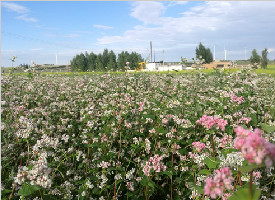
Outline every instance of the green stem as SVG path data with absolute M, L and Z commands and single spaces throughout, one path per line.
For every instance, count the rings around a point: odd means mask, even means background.
M 28 155 L 27 164 L 29 163 L 29 159 L 30 151 L 29 141 L 27 140 L 28 151 Z
M 253 195 L 252 182 L 253 175 L 253 171 L 250 172 L 250 177 L 249 188 L 249 192 L 250 200 L 253 200 Z
M 211 140 L 213 152 L 214 162 L 215 160 L 215 147 L 213 138 L 213 134 L 211 134 Z
M 148 186 L 146 186 L 145 191 L 145 199 L 148 200 Z

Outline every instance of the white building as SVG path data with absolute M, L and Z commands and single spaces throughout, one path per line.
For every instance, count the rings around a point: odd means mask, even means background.
M 161 63 L 146 63 L 146 69 L 144 70 L 149 71 L 169 71 L 176 70 L 180 71 L 178 70 L 182 70 L 184 69 L 182 64 L 168 64 L 164 65 Z

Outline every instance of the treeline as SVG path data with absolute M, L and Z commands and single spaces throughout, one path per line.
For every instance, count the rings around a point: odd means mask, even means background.
M 254 49 L 252 50 L 252 54 L 249 60 L 250 60 L 251 64 L 255 66 L 257 66 L 259 63 L 261 66 L 261 68 L 266 69 L 267 67 L 267 65 L 269 61 L 267 57 L 268 53 L 268 49 L 266 47 L 262 52 L 262 56 L 261 56 L 257 53 L 256 49 Z
M 125 70 L 126 62 L 130 62 L 129 66 L 131 70 L 133 70 L 138 67 L 138 63 L 143 61 L 143 59 L 140 54 L 139 54 L 135 52 L 129 53 L 126 51 L 122 51 L 116 58 L 116 54 L 112 51 L 108 51 L 108 49 L 104 49 L 103 53 L 96 54 L 92 52 L 91 53 L 87 53 L 87 52 L 76 55 L 71 61 L 71 70 L 74 71 L 123 71 Z

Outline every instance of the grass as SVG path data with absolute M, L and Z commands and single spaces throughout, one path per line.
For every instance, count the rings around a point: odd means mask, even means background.
M 126 72 L 68 72 L 64 71 L 62 72 L 40 72 L 41 76 L 46 75 L 57 75 L 55 74 L 62 75 L 81 75 L 106 74 L 106 73 L 111 74 L 121 74 Z M 199 72 L 201 71 L 205 73 L 212 73 L 216 70 L 214 69 L 203 69 L 199 70 L 186 70 L 176 71 L 172 71 L 166 72 L 168 71 L 154 72 L 129 72 L 132 73 L 149 73 L 156 74 L 154 73 L 161 74 L 169 74 L 167 73 L 174 74 L 179 74 L 190 73 Z M 267 69 L 254 69 L 253 71 L 258 74 L 260 75 L 267 74 L 273 76 L 275 79 L 275 64 L 272 64 L 267 66 Z M 224 69 L 224 72 L 227 73 L 234 73 L 241 70 L 241 68 L 233 68 L 231 69 Z M 16 75 L 27 75 L 30 73 L 18 72 L 13 73 Z

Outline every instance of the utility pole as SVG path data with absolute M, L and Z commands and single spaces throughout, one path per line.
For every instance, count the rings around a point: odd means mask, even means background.
M 58 51 L 56 54 L 56 65 L 58 65 Z
M 151 60 L 150 60 L 152 63 L 152 41 L 150 41 L 150 52 Z
M 164 65 L 164 51 L 163 49 L 162 55 L 163 67 Z
M 226 50 L 224 46 L 224 60 L 226 60 Z
M 214 62 L 216 60 L 215 57 L 215 44 L 214 47 Z

